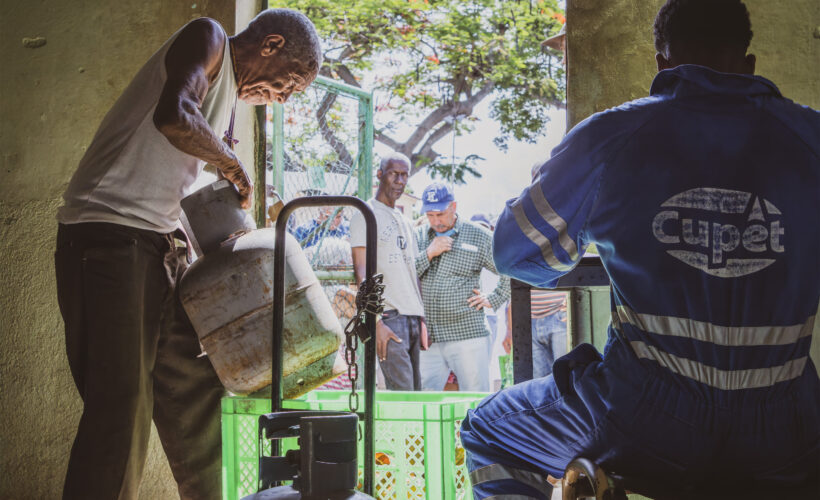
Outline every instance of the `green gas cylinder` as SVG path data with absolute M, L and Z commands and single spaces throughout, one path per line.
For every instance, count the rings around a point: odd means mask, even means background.
M 224 180 L 204 187 L 182 200 L 182 206 L 196 247 L 201 254 L 186 271 L 180 283 L 180 299 L 217 374 L 225 387 L 234 394 L 245 395 L 259 390 L 271 384 L 271 373 L 274 228 L 258 229 L 240 207 L 237 193 L 231 184 Z M 343 339 L 342 329 L 330 303 L 297 241 L 288 234 L 285 245 L 285 280 L 286 302 L 284 321 L 283 391 L 286 398 L 296 397 L 335 377 L 333 367 L 339 345 Z

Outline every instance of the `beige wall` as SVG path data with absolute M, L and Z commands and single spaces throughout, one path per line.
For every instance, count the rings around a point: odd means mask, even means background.
M 652 30 L 653 19 L 664 0 L 567 0 L 568 128 L 573 126 L 591 114 L 646 95 L 656 71 Z M 785 97 L 820 110 L 820 3 L 816 0 L 743 0 L 749 10 L 754 35 L 749 50 L 757 56 L 756 73 L 773 81 Z M 815 323 L 811 357 L 820 364 L 820 320 Z
M 52 260 L 56 228 L 54 217 L 59 198 L 102 117 L 144 61 L 178 28 L 193 17 L 206 16 L 216 18 L 233 34 L 235 16 L 247 17 L 259 2 L 242 0 L 236 15 L 234 2 L 214 0 L 73 1 L 63 2 L 0 0 L 0 135 L 0 302 L 0 423 L 0 498 L 31 499 L 59 498 L 69 451 L 82 408 L 65 359 L 62 323 L 57 304 Z M 176 489 L 160 447 L 154 435 L 140 497 L 147 499 L 175 498 Z M 25 48 L 23 40 L 44 37 L 46 44 L 37 48 Z M 243 144 L 254 143 L 249 134 Z
M 568 0 L 567 12 L 568 92 L 568 126 L 570 127 L 591 114 L 633 99 L 648 95 L 649 86 L 656 71 L 652 30 L 653 19 L 664 0 Z M 820 3 L 816 0 L 744 0 L 750 12 L 753 34 L 750 52 L 757 55 L 757 73 L 773 81 L 785 96 L 799 103 L 820 109 L 820 32 Z

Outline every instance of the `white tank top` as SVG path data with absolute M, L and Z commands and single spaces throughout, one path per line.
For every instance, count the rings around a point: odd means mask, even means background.
M 179 226 L 180 200 L 185 197 L 204 166 L 204 162 L 177 149 L 158 131 L 153 122 L 154 111 L 166 80 L 165 55 L 181 30 L 171 37 L 143 66 L 103 120 L 63 195 L 65 204 L 58 209 L 57 218 L 60 223 L 67 224 L 86 222 L 109 222 L 164 233 L 172 232 Z M 221 138 L 227 129 L 237 93 L 236 83 L 231 61 L 230 46 L 226 36 L 224 55 L 219 75 L 209 89 L 200 110 L 216 135 Z

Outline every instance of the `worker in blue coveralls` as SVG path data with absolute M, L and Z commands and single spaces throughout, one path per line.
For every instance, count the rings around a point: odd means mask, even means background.
M 669 0 L 659 11 L 654 26 L 658 71 L 648 96 L 592 116 L 574 128 L 540 169 L 540 175 L 519 197 L 508 202 L 494 233 L 494 259 L 500 272 L 540 287 L 551 287 L 580 260 L 586 246 L 594 242 L 612 282 L 612 314 L 604 356 L 585 343 L 554 362 L 554 375 L 525 382 L 486 398 L 463 422 L 461 432 L 476 498 L 549 498 L 552 490 L 546 476 L 560 477 L 569 461 L 580 455 L 631 480 L 625 487 L 655 498 L 698 498 L 693 491 L 729 489 L 721 498 L 737 498 L 738 485 L 750 489 L 741 498 L 797 484 L 813 488 L 820 469 L 820 382 L 809 352 L 820 288 L 820 113 L 784 98 L 773 83 L 754 74 L 755 56 L 746 53 L 752 34 L 747 8 L 738 0 Z

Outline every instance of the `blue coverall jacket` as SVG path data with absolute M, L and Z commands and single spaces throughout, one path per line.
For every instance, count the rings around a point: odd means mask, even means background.
M 551 287 L 578 262 L 589 244 L 594 243 L 612 282 L 612 317 L 603 360 L 587 345 L 556 361 L 554 377 L 538 379 L 486 400 L 466 421 L 462 432 L 479 498 L 498 492 L 543 496 L 547 490 L 533 487 L 539 481 L 494 480 L 490 466 L 560 476 L 567 461 L 582 453 L 626 475 L 649 476 L 668 490 L 716 480 L 717 471 L 729 478 L 778 483 L 798 482 L 818 471 L 820 432 L 820 392 L 816 370 L 808 355 L 820 293 L 820 114 L 784 98 L 772 82 L 757 76 L 720 73 L 704 67 L 685 65 L 658 73 L 649 96 L 597 114 L 575 127 L 541 168 L 539 178 L 517 198 L 509 201 L 496 226 L 493 257 L 500 272 L 540 287 Z

